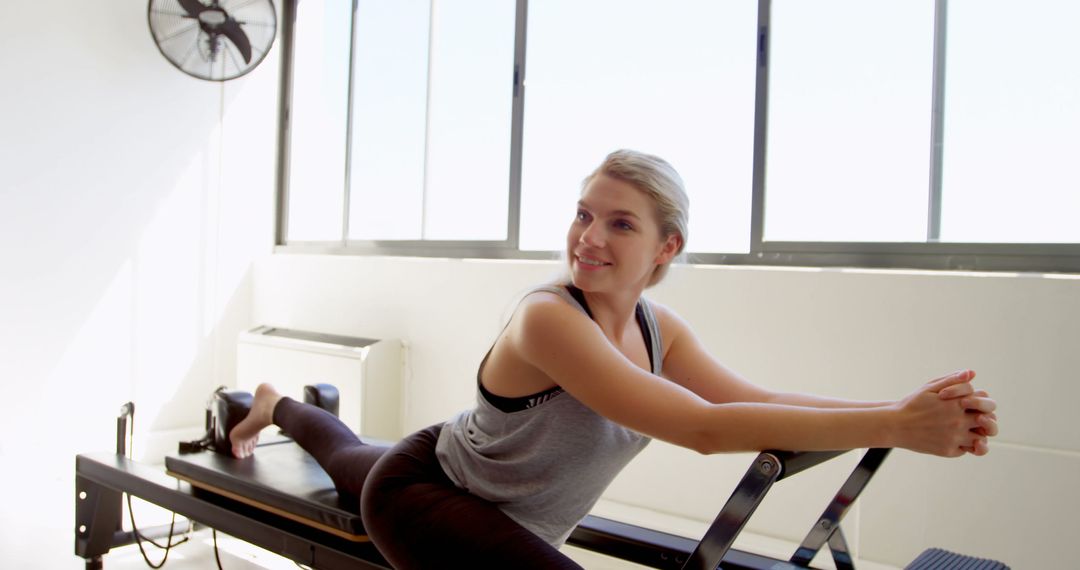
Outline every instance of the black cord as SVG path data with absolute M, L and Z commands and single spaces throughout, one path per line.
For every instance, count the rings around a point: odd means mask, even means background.
M 136 525 L 132 505 L 132 497 L 130 493 L 126 493 L 129 517 L 134 538 L 142 556 L 147 565 L 154 569 L 158 569 L 164 566 L 171 548 L 188 541 L 189 535 L 174 543 L 173 539 L 175 530 L 176 512 L 172 513 L 168 537 L 164 546 L 151 539 L 143 536 L 139 531 Z M 144 541 L 148 542 L 156 547 L 165 551 L 163 558 L 157 565 L 151 562 L 143 545 Z M 133 458 L 134 426 L 134 416 L 132 412 L 128 418 L 129 433 L 126 454 L 128 458 Z M 189 520 L 189 534 L 191 529 Z
M 216 529 L 212 529 L 214 552 L 215 559 L 217 566 L 218 570 L 223 570 L 223 569 L 219 555 L 219 550 L 218 546 Z
M 139 532 L 135 525 L 133 513 L 131 509 L 131 497 L 128 493 L 128 501 L 129 515 L 137 545 L 147 565 L 155 569 L 163 567 L 167 560 L 171 548 L 186 541 L 187 537 L 176 543 L 171 542 L 174 533 L 175 519 L 175 512 L 173 515 L 168 537 L 167 544 L 163 547 L 155 542 L 142 536 Z M 159 548 L 163 548 L 165 552 L 161 562 L 155 565 L 149 558 L 143 546 L 144 540 L 153 544 Z

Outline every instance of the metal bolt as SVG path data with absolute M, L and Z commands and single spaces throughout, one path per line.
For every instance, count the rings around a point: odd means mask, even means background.
M 761 471 L 766 474 L 772 473 L 774 467 L 773 463 L 767 460 L 763 460 L 760 465 Z
M 819 522 L 819 524 L 823 529 L 827 530 L 831 527 L 831 523 L 828 519 L 824 519 Z

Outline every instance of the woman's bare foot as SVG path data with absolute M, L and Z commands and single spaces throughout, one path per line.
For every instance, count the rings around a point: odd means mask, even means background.
M 246 417 L 235 426 L 230 433 L 230 440 L 232 444 L 232 452 L 235 457 L 242 458 L 252 455 L 256 446 L 261 430 L 273 423 L 273 410 L 282 396 L 273 386 L 267 383 L 262 383 L 256 389 L 251 409 Z

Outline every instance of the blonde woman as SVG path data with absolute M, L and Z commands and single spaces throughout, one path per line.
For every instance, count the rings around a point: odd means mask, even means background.
M 236 456 L 252 454 L 259 429 L 275 422 L 318 459 L 344 497 L 355 501 L 370 537 L 389 562 L 397 568 L 452 566 L 519 568 L 578 568 L 557 550 L 621 469 L 654 437 L 702 453 L 787 449 L 807 451 L 896 446 L 946 457 L 987 453 L 987 439 L 997 434 L 995 400 L 972 386 L 973 371 L 960 371 L 935 379 L 897 401 L 858 402 L 801 394 L 777 393 L 747 381 L 711 356 L 683 319 L 670 309 L 642 297 L 644 290 L 662 279 L 672 260 L 682 252 L 687 238 L 688 202 L 679 174 L 662 158 L 622 149 L 609 155 L 585 181 L 567 237 L 568 281 L 539 287 L 524 297 L 479 367 L 477 406 L 440 425 L 416 432 L 389 450 L 363 443 L 329 413 L 282 397 L 266 384 L 257 390 L 250 415 L 231 432 Z

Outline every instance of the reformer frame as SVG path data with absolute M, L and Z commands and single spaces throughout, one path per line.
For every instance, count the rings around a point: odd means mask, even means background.
M 127 403 L 117 419 L 117 453 L 85 454 L 76 456 L 76 506 L 75 555 L 85 559 L 87 570 L 103 569 L 103 556 L 113 548 L 133 543 L 136 538 L 133 532 L 122 531 L 122 496 L 126 493 L 312 568 L 331 570 L 390 568 L 375 546 L 361 537 L 350 539 L 234 498 L 200 489 L 161 470 L 126 458 L 125 432 L 134 407 Z M 837 570 L 855 568 L 839 523 L 891 450 L 869 449 L 788 561 L 732 549 L 734 541 L 774 483 L 845 453 L 767 451 L 759 454 L 700 541 L 590 515 L 572 532 L 568 544 L 655 568 L 700 570 L 717 568 L 762 569 L 806 568 L 823 546 L 828 545 Z

